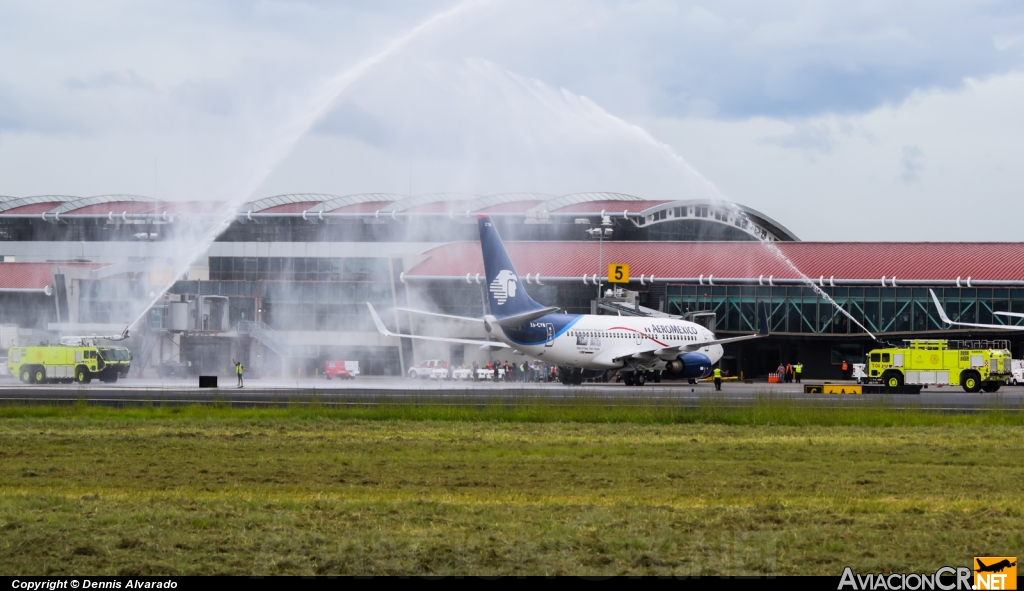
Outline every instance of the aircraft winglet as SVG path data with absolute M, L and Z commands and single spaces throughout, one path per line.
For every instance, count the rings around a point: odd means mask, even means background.
M 929 292 L 936 306 L 940 318 L 945 324 L 950 325 L 954 322 L 947 316 L 945 311 L 933 290 L 929 288 Z

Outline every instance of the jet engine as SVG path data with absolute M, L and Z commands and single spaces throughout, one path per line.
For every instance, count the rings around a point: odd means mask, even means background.
M 676 359 L 666 363 L 665 377 L 677 379 L 700 379 L 709 376 L 713 370 L 711 360 L 704 353 L 691 352 L 681 354 Z

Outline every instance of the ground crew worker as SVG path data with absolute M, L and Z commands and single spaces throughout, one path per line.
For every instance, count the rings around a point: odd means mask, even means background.
M 716 391 L 721 391 L 722 376 L 721 369 L 716 367 L 713 374 L 714 378 L 714 382 Z
M 802 363 L 798 361 L 794 368 L 795 383 L 801 383 Z
M 235 362 L 235 369 L 237 376 L 237 387 L 239 388 L 243 387 L 243 377 L 244 367 L 241 362 Z
M 473 361 L 472 364 L 471 368 L 472 374 L 472 381 L 475 381 L 474 382 L 478 380 L 478 365 L 476 361 Z
M 849 376 L 847 374 L 849 366 L 847 361 L 844 359 L 841 366 L 843 379 L 848 379 Z

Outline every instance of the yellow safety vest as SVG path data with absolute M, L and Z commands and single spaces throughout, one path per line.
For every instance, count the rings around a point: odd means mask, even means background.
M 799 364 L 795 366 L 794 365 L 794 369 L 795 373 L 799 373 L 798 374 L 802 372 L 802 364 Z
M 240 365 L 236 365 L 236 372 L 238 375 L 242 375 L 243 371 L 243 369 L 242 365 L 238 364 Z
M 714 371 L 714 377 L 719 379 L 722 377 L 721 374 L 721 370 L 717 368 Z

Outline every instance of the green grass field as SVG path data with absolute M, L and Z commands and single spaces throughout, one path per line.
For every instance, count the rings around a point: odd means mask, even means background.
M 114 409 L 95 407 L 0 407 L 0 574 L 673 574 L 838 574 L 848 565 L 861 572 L 900 570 L 929 572 L 944 564 L 968 564 L 974 555 L 1021 555 L 1024 413 L 991 411 L 973 415 L 948 415 L 887 409 L 809 409 L 767 398 L 752 409 L 729 409 L 711 401 L 689 410 L 643 405 L 613 408 L 581 403 L 558 407 L 533 402 L 484 408 L 399 405 L 334 410 L 317 405 L 259 410 L 207 407 Z

